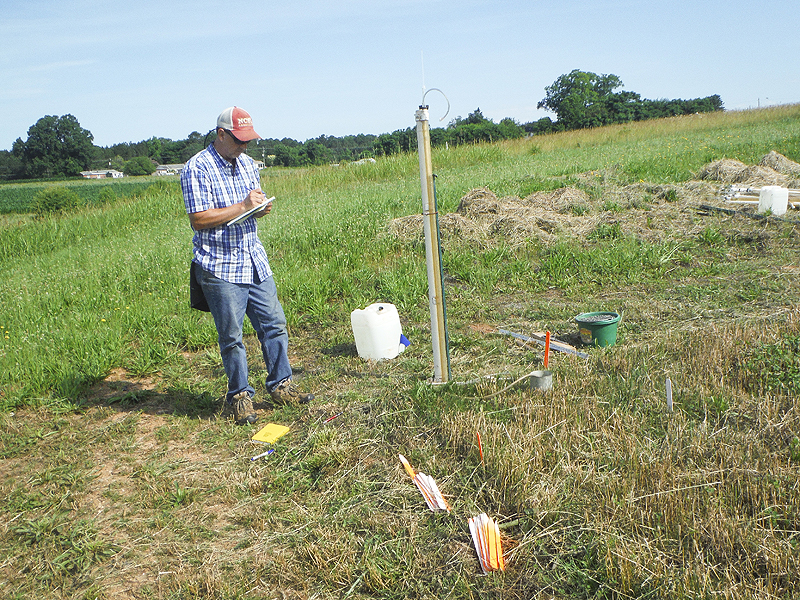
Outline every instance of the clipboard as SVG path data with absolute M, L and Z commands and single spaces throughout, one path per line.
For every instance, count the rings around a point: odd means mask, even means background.
M 247 219 L 251 216 L 258 213 L 263 212 L 269 206 L 275 198 L 274 196 L 267 199 L 264 203 L 257 206 L 245 212 L 228 222 L 226 226 L 230 227 L 231 226 L 239 223 Z

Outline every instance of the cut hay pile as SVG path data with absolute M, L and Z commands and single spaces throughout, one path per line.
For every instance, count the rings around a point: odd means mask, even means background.
M 774 151 L 772 151 L 763 157 L 759 164 L 762 166 L 768 167 L 779 173 L 790 176 L 796 177 L 800 177 L 800 164 L 797 163 Z
M 659 242 L 676 235 L 684 236 L 701 231 L 706 225 L 696 214 L 696 205 L 704 203 L 720 203 L 720 184 L 743 183 L 754 186 L 773 185 L 800 188 L 800 180 L 791 178 L 800 175 L 800 165 L 774 151 L 763 158 L 759 165 L 749 166 L 737 160 L 725 159 L 707 164 L 696 176 L 696 180 L 681 184 L 657 185 L 642 182 L 624 186 L 614 185 L 615 176 L 594 172 L 576 175 L 578 185 L 591 191 L 591 195 L 579 187 L 565 187 L 547 192 L 536 192 L 523 199 L 513 196 L 499 198 L 487 187 L 472 189 L 462 197 L 456 212 L 438 215 L 442 245 L 461 243 L 487 248 L 501 245 L 513 248 L 533 242 L 548 246 L 563 238 L 577 238 L 588 239 L 603 226 L 616 228 L 623 236 L 634 236 L 652 242 Z M 416 244 L 424 241 L 423 218 L 418 214 L 395 219 L 388 225 L 388 234 L 402 241 Z
M 582 235 L 595 228 L 600 219 L 595 214 L 576 218 L 572 213 L 575 207 L 586 207 L 589 203 L 589 197 L 585 192 L 571 187 L 563 188 L 550 192 L 537 192 L 523 199 L 513 196 L 499 198 L 486 187 L 472 190 L 462 197 L 456 212 L 439 215 L 440 234 L 444 243 L 460 240 L 486 247 L 494 246 L 500 241 L 513 248 L 534 239 L 546 244 L 555 242 L 561 234 Z M 411 215 L 393 220 L 389 225 L 389 234 L 405 241 L 422 241 L 424 236 L 422 215 Z
M 728 184 L 737 183 L 746 184 L 752 186 L 777 185 L 790 188 L 797 188 L 800 183 L 797 178 L 800 177 L 800 165 L 775 151 L 764 156 L 758 165 L 749 166 L 737 160 L 731 159 L 724 159 L 712 162 L 701 170 L 697 175 L 698 180 L 715 181 Z

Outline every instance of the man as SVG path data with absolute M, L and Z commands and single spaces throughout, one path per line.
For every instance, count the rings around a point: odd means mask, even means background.
M 255 392 L 248 382 L 248 364 L 242 334 L 244 315 L 248 316 L 257 334 L 268 372 L 266 386 L 274 402 L 284 404 L 308 403 L 314 396 L 299 391 L 292 381 L 292 370 L 288 357 L 288 337 L 285 318 L 266 252 L 257 235 L 257 219 L 271 212 L 272 206 L 261 189 L 259 172 L 253 160 L 244 153 L 249 141 L 261 138 L 254 130 L 250 114 L 235 105 L 218 116 L 215 141 L 188 161 L 181 175 L 181 185 L 186 209 L 194 234 L 193 238 L 194 254 L 192 268 L 215 322 L 222 361 L 228 380 L 228 387 L 223 414 L 231 414 L 237 424 L 253 424 L 257 420 L 252 401 Z M 228 225 L 233 219 L 258 206 L 264 208 L 245 220 Z

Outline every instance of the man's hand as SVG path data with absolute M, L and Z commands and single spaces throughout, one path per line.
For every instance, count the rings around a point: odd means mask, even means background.
M 269 213 L 272 208 L 272 201 L 267 202 L 266 194 L 260 189 L 252 190 L 244 200 L 245 210 L 249 210 L 251 208 L 265 204 L 265 210 L 256 212 L 253 216 L 257 218 L 260 218 Z

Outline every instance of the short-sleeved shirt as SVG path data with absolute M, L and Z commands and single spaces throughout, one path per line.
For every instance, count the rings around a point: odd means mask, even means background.
M 242 202 L 250 191 L 260 188 L 260 176 L 254 160 L 245 154 L 240 155 L 232 164 L 219 155 L 212 144 L 191 158 L 186 164 L 181 174 L 181 184 L 187 215 L 211 209 L 221 208 Z M 194 261 L 220 279 L 234 283 L 250 284 L 254 282 L 254 271 L 262 282 L 272 275 L 266 252 L 257 234 L 257 222 L 255 218 L 250 218 L 229 227 L 224 224 L 217 227 L 195 231 L 193 238 Z

